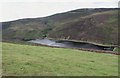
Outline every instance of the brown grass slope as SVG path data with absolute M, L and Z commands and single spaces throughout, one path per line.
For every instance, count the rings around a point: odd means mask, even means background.
M 33 18 L 21 19 L 13 21 L 5 22 L 2 23 L 3 36 L 3 40 L 14 40 L 33 39 L 39 38 L 46 37 L 46 36 L 52 38 L 58 38 L 56 39 L 63 38 L 61 39 L 68 38 L 74 40 L 90 41 L 93 42 L 109 44 L 117 44 L 118 26 L 117 27 L 118 15 L 117 8 L 99 8 L 93 9 L 93 8 L 91 9 L 79 9 L 62 13 L 55 14 L 47 17 L 39 18 Z
M 80 19 L 76 21 L 72 20 L 72 22 L 66 23 L 61 26 L 56 28 L 51 32 L 50 31 L 49 37 L 56 38 L 68 39 L 67 38 L 74 40 L 88 41 L 93 42 L 105 44 L 117 44 L 118 42 L 118 21 L 117 23 L 118 19 L 117 20 L 118 16 L 118 12 L 116 11 L 107 11 L 105 12 L 95 13 L 90 15 L 81 17 Z

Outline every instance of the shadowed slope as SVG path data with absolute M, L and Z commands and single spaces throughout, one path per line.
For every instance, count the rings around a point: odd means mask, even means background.
M 2 23 L 3 35 L 3 40 L 13 40 L 15 39 L 20 40 L 42 38 L 48 36 L 46 37 L 55 38 L 68 39 L 77 40 L 88 41 L 100 43 L 104 44 L 117 44 L 118 40 L 117 39 L 118 32 L 117 23 L 118 19 L 117 15 L 118 15 L 117 8 L 100 8 L 96 9 L 80 9 L 67 12 L 63 13 L 56 14 L 51 16 L 40 18 L 33 18 L 23 19 L 7 22 Z

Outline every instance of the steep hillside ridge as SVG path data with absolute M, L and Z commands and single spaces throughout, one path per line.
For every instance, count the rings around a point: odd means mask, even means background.
M 86 16 L 80 17 L 82 18 L 76 21 L 74 21 L 67 23 L 63 24 L 61 27 L 57 27 L 54 31 L 50 32 L 49 37 L 55 38 L 68 39 L 78 40 L 85 41 L 89 41 L 99 43 L 105 44 L 103 43 L 113 44 L 117 44 L 118 40 L 118 18 L 117 20 L 118 16 L 117 11 L 105 11 L 107 12 L 96 13 Z
M 31 39 L 42 38 L 48 36 L 46 37 L 55 38 L 59 38 L 64 39 L 68 38 L 74 40 L 79 40 L 96 42 L 101 43 L 113 44 L 117 44 L 117 32 L 118 34 L 117 27 L 117 10 L 119 9 L 115 8 L 99 8 L 93 9 L 94 8 L 90 9 L 79 9 L 62 13 L 55 14 L 47 17 L 39 18 L 35 18 L 21 19 L 13 21 L 5 22 L 2 23 L 3 36 L 3 40 L 11 40 L 18 39 L 16 40 Z

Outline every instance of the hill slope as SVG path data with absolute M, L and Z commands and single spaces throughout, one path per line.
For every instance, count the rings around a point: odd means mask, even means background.
M 73 40 L 77 40 L 88 41 L 105 44 L 117 44 L 118 40 L 117 35 L 118 37 L 118 22 L 117 24 L 118 18 L 118 13 L 116 8 L 99 8 L 97 9 L 80 9 L 67 12 L 63 13 L 61 13 L 46 17 L 43 18 L 23 19 L 7 22 L 3 22 L 2 24 L 3 34 L 3 40 L 7 40 L 20 39 L 18 40 L 25 39 L 32 39 L 46 37 L 46 36 L 51 38 L 55 38 L 60 39 L 58 38 L 64 39 L 68 38 Z
M 54 48 L 37 46 L 23 45 L 7 43 L 2 43 L 3 47 L 2 48 L 2 67 L 3 65 L 2 74 L 4 76 L 22 76 L 20 75 L 29 76 L 118 76 L 118 56 L 116 55 L 100 53 L 93 53 L 85 51 L 76 50 L 72 49 Z
M 66 23 L 61 26 L 55 28 L 55 30 L 51 31 L 49 36 L 53 38 L 66 38 L 78 40 L 87 41 L 95 42 L 100 43 L 116 44 L 117 44 L 118 40 L 118 32 L 117 13 L 116 11 L 105 11 L 107 12 L 96 13 L 89 15 L 81 17 L 79 20 L 72 20 L 72 22 Z

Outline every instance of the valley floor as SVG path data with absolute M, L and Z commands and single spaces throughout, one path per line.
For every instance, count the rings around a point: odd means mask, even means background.
M 72 49 L 56 48 L 47 47 L 39 46 L 24 45 L 8 43 L 2 43 L 2 57 L 3 73 L 2 71 L 3 76 L 14 76 L 18 75 L 23 76 L 71 76 L 69 75 L 74 76 L 118 76 L 118 55 L 109 54 L 99 53 L 95 53 L 84 51 Z

